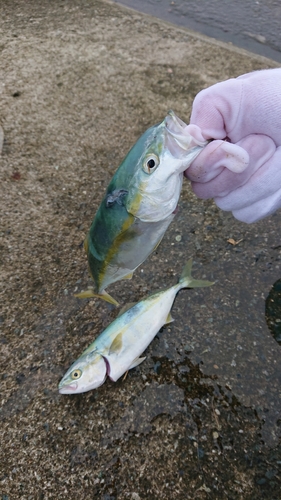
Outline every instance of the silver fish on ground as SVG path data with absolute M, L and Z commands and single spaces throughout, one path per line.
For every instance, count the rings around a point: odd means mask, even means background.
M 139 365 L 146 357 L 140 357 L 163 325 L 173 321 L 170 311 L 178 291 L 184 288 L 206 287 L 214 284 L 209 281 L 193 279 L 191 275 L 192 262 L 191 258 L 184 268 L 178 283 L 166 290 L 158 292 L 140 301 L 115 319 L 82 354 L 66 373 L 59 384 L 59 393 L 64 394 L 72 394 L 86 392 L 103 384 L 107 376 L 115 382 L 127 371 Z

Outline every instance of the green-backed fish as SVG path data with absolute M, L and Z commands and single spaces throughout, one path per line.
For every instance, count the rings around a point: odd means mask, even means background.
M 66 394 L 82 393 L 98 387 L 103 384 L 107 376 L 113 381 L 117 381 L 126 371 L 139 365 L 145 358 L 140 357 L 163 325 L 173 321 L 170 312 L 176 295 L 180 289 L 185 288 L 205 287 L 214 284 L 208 281 L 193 279 L 191 275 L 192 260 L 190 259 L 184 268 L 179 283 L 166 290 L 158 292 L 139 302 L 116 318 L 82 354 L 66 373 L 59 384 L 59 393 Z
M 143 134 L 130 151 L 116 172 L 111 181 L 94 219 L 84 244 L 88 259 L 90 273 L 96 286 L 76 296 L 81 297 L 99 296 L 110 302 L 117 303 L 103 290 L 109 285 L 123 278 L 131 278 L 134 270 L 143 262 L 158 245 L 176 213 L 182 185 L 183 173 L 196 157 L 207 143 L 196 139 L 196 125 L 187 126 L 171 110 L 162 123 L 150 128 Z

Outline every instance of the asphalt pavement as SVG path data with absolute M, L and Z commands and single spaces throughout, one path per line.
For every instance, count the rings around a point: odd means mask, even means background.
M 227 43 L 243 48 L 252 52 L 272 59 L 281 63 L 281 5 L 279 1 L 273 0 L 238 0 L 234 2 L 227 0 L 211 0 L 207 1 L 189 0 L 141 0 L 116 0 L 119 3 L 178 25 Z

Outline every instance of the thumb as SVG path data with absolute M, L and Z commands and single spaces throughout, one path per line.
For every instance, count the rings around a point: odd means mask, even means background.
M 246 137 L 238 143 L 235 147 L 243 151 L 248 155 L 249 161 L 248 167 L 241 171 L 227 168 L 225 166 L 229 160 L 227 151 L 225 157 L 223 152 L 218 160 L 216 171 L 217 175 L 204 182 L 201 179 L 197 182 L 192 182 L 192 187 L 196 195 L 202 198 L 206 198 L 223 197 L 236 190 L 238 187 L 249 183 L 251 178 L 256 171 L 269 160 L 276 151 L 276 147 L 274 141 L 268 136 L 253 134 Z M 218 204 L 217 198 L 216 203 Z

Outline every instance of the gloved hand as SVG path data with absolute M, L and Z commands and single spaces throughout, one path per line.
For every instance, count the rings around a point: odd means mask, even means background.
M 195 125 L 200 127 L 203 139 L 215 139 L 206 146 L 186 171 L 185 175 L 192 181 L 192 187 L 196 195 L 201 198 L 214 198 L 216 203 L 221 209 L 231 211 L 236 218 L 247 223 L 254 222 L 276 211 L 281 205 L 281 68 L 253 72 L 242 76 L 219 83 L 199 93 L 194 100 L 190 123 L 186 130 Z

